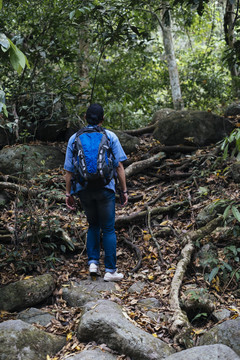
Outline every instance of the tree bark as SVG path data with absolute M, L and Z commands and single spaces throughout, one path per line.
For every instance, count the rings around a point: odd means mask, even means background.
M 175 54 L 172 34 L 171 25 L 171 17 L 170 10 L 167 5 L 163 11 L 162 24 L 163 43 L 166 55 L 168 66 L 169 75 L 172 95 L 173 104 L 175 110 L 182 110 L 184 107 L 183 98 L 182 100 L 181 90 L 178 71 Z
M 238 15 L 238 8 L 236 11 L 236 16 L 234 12 L 235 10 L 235 4 L 232 0 L 227 0 L 226 5 L 224 17 L 224 25 L 225 41 L 228 47 L 234 51 L 235 49 L 236 38 L 235 37 L 234 30 L 236 19 Z M 228 62 L 228 66 L 231 74 L 232 82 L 232 86 L 233 92 L 235 96 L 239 96 L 238 84 L 239 80 L 238 78 L 239 74 L 239 72 L 236 65 L 234 61 L 231 56 L 231 60 L 229 57 Z M 238 4 L 239 6 L 239 1 Z

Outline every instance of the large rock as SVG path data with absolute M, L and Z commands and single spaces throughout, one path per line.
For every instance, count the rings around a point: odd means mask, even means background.
M 96 302 L 90 302 L 84 306 L 83 313 L 80 319 L 77 335 L 80 341 L 95 341 L 99 343 L 104 343 L 112 349 L 129 356 L 133 360 L 159 360 L 164 358 L 174 352 L 169 345 L 147 333 L 130 322 L 124 315 L 120 306 L 113 302 L 106 300 L 99 300 Z
M 239 356 L 230 348 L 227 346 L 220 344 L 215 344 L 217 345 L 213 345 L 194 347 L 190 349 L 179 352 L 168 357 L 164 360 L 220 360 L 240 360 Z
M 37 304 L 48 298 L 52 293 L 55 288 L 54 278 L 49 274 L 39 276 L 32 278 L 18 281 L 5 286 L 1 288 L 0 295 L 0 310 L 12 311 L 25 309 L 26 308 Z
M 240 115 L 240 103 L 234 103 L 230 105 L 229 105 L 225 111 L 224 115 L 227 117 L 229 116 L 230 117 L 234 117 L 238 115 Z
M 240 318 L 239 318 L 232 320 L 228 320 L 220 324 L 215 326 L 209 331 L 202 335 L 200 339 L 200 345 L 219 344 L 223 344 L 228 346 L 232 349 L 240 356 Z
M 132 136 L 121 131 L 115 130 L 110 130 L 112 131 L 117 135 L 122 146 L 126 154 L 129 154 L 136 151 L 138 145 L 140 145 L 140 141 L 138 137 Z
M 80 307 L 90 301 L 97 300 L 102 298 L 102 292 L 108 291 L 109 292 L 116 290 L 116 285 L 112 282 L 105 282 L 102 278 L 98 278 L 96 281 L 88 280 L 84 280 L 78 283 L 73 283 L 68 287 L 64 287 L 62 290 L 62 294 L 63 298 L 70 306 L 75 307 Z
M 38 329 L 32 325 L 26 323 L 20 320 L 11 320 L 0 323 L 0 360 L 46 360 L 47 355 L 52 356 L 56 354 L 65 344 L 65 338 L 44 332 L 44 331 Z
M 82 352 L 69 357 L 69 356 L 63 359 L 65 360 L 117 360 L 118 357 L 117 356 L 110 353 L 102 350 L 98 348 L 94 349 L 84 350 Z
M 48 312 L 45 312 L 39 309 L 33 308 L 29 308 L 19 313 L 17 317 L 19 319 L 30 324 L 38 324 L 43 326 L 47 326 L 47 325 L 52 322 L 50 321 L 56 318 Z
M 55 147 L 46 145 L 17 145 L 19 146 L 7 147 L 3 148 L 0 152 L 0 170 L 3 174 L 12 175 L 17 175 L 20 173 L 27 178 L 31 178 L 35 176 L 40 172 L 47 170 L 56 168 L 64 164 L 64 160 L 65 156 L 61 151 L 61 150 Z
M 167 145 L 192 144 L 199 146 L 209 145 L 210 144 L 215 143 L 221 140 L 233 130 L 233 124 L 227 119 L 214 114 L 210 112 L 200 111 L 172 111 L 167 115 L 159 119 L 152 135 L 163 144 Z
M 151 124 L 153 124 L 157 122 L 165 119 L 167 115 L 168 117 L 168 115 L 176 110 L 169 108 L 168 108 L 163 108 L 165 109 L 161 109 L 155 112 L 152 119 Z

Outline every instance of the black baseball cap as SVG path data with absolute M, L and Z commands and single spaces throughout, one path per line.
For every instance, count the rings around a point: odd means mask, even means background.
M 96 103 L 97 104 L 91 104 L 88 108 L 86 114 L 86 119 L 88 123 L 88 124 L 92 125 L 96 125 L 102 122 L 103 121 L 104 111 L 101 105 Z

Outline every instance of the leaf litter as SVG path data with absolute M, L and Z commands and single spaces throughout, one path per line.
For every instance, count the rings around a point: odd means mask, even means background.
M 124 280 L 116 285 L 116 291 L 103 293 L 102 297 L 116 302 L 122 306 L 124 314 L 132 323 L 169 344 L 173 344 L 170 328 L 172 314 L 169 304 L 169 295 L 171 283 L 179 258 L 182 247 L 181 238 L 188 231 L 196 228 L 196 217 L 200 210 L 213 201 L 220 199 L 236 199 L 239 194 L 238 185 L 233 182 L 229 173 L 224 173 L 225 164 L 218 163 L 216 170 L 215 159 L 211 156 L 213 149 L 207 147 L 189 155 L 172 154 L 172 158 L 168 157 L 158 166 L 153 166 L 142 173 L 134 175 L 127 180 L 130 198 L 128 206 L 123 208 L 118 204 L 116 208 L 116 218 L 145 210 L 146 204 L 156 200 L 153 206 L 168 206 L 174 203 L 187 201 L 187 205 L 180 208 L 175 213 L 163 214 L 143 218 L 134 225 L 130 223 L 116 229 L 118 240 L 117 258 L 118 270 L 124 273 Z M 24 200 L 20 194 L 17 205 L 13 197 L 7 208 L 3 209 L 0 225 L 1 229 L 14 228 L 17 235 L 12 234 L 12 241 L 5 243 L 1 247 L 2 265 L 0 279 L 0 286 L 31 276 L 42 274 L 48 271 L 53 275 L 56 282 L 56 289 L 50 302 L 42 305 L 42 309 L 54 315 L 55 319 L 45 327 L 37 326 L 51 333 L 65 336 L 67 343 L 60 352 L 48 360 L 60 360 L 66 355 L 78 352 L 90 347 L 100 347 L 106 351 L 110 351 L 105 344 L 99 345 L 93 342 L 88 344 L 79 342 L 76 336 L 77 328 L 81 314 L 81 309 L 68 306 L 62 298 L 62 287 L 69 286 L 70 282 L 88 279 L 88 273 L 86 249 L 86 240 L 87 222 L 81 208 L 75 213 L 69 212 L 62 202 L 30 199 L 28 212 L 24 207 Z M 203 271 L 199 271 L 199 258 L 196 257 L 185 275 L 182 287 L 182 291 L 190 284 L 199 287 L 205 287 L 217 297 L 217 308 L 231 308 L 232 318 L 239 316 L 240 300 L 233 290 L 240 288 L 233 279 L 226 289 L 226 284 L 206 281 Z M 54 190 L 59 197 L 64 193 L 63 169 L 57 169 L 31 180 L 31 187 L 39 190 L 50 191 Z M 62 228 L 69 233 L 74 245 L 74 251 L 63 250 L 61 239 L 56 238 L 54 229 Z M 130 157 L 132 161 L 140 161 L 154 145 L 147 138 L 142 141 L 139 151 Z M 123 242 L 122 238 L 130 240 L 142 253 L 141 266 L 137 272 L 132 272 L 137 262 L 137 257 L 133 250 Z M 149 308 L 140 304 L 140 300 L 152 298 L 159 300 L 158 308 Z M 217 244 L 221 236 L 220 233 L 201 240 L 201 244 L 212 242 Z M 17 314 L 1 311 L 0 322 L 16 318 Z M 185 166 L 185 172 L 191 175 L 185 179 L 178 178 L 180 168 Z M 164 262 L 159 262 L 159 252 L 153 237 L 158 241 Z M 136 283 L 144 283 L 142 287 L 133 292 L 129 290 Z M 103 251 L 99 268 L 104 272 Z M 39 236 L 43 228 L 48 229 L 47 235 Z M 196 328 L 194 332 L 196 337 L 204 330 Z M 221 246 L 218 253 L 225 259 Z M 118 359 L 129 359 L 122 354 Z M 229 241 L 226 237 L 221 245 Z M 157 176 L 164 175 L 162 179 Z M 160 196 L 166 192 L 166 196 Z M 136 200 L 140 194 L 140 200 Z

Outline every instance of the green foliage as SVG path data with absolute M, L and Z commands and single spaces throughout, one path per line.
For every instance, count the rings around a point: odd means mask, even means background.
M 32 12 L 27 3 L 14 1 L 4 3 L 0 16 L 0 31 L 4 34 L 13 34 L 8 52 L 12 51 L 13 55 L 12 60 L 16 70 L 20 70 L 26 60 L 15 48 L 21 49 L 27 57 L 31 67 L 29 71 L 23 71 L 17 80 L 14 76 L 15 71 L 0 64 L 0 71 L 4 70 L 3 80 L 8 104 L 16 104 L 20 122 L 29 128 L 40 120 L 53 121 L 60 119 L 69 123 L 82 118 L 89 101 L 98 101 L 104 106 L 106 114 L 106 124 L 112 127 L 126 129 L 145 125 L 151 118 L 156 109 L 173 106 L 171 96 L 166 58 L 163 50 L 162 35 L 155 14 L 160 15 L 159 4 L 154 0 L 149 1 L 148 5 L 143 1 L 112 0 L 70 1 L 42 1 L 34 0 L 31 4 Z M 231 99 L 231 82 L 227 65 L 222 63 L 223 45 L 221 30 L 221 9 L 214 4 L 205 5 L 205 10 L 200 19 L 194 9 L 181 0 L 182 6 L 173 6 L 172 11 L 174 38 L 183 96 L 186 108 L 209 109 L 220 112 L 225 103 Z M 0 94 L 1 107 L 6 113 L 7 109 L 4 97 Z M 9 110 L 9 121 L 13 121 L 13 115 Z M 7 46 L 6 38 L 2 38 L 3 46 Z
M 206 279 L 211 283 L 215 280 L 217 275 L 223 283 L 228 281 L 234 277 L 238 282 L 240 275 L 240 270 L 238 266 L 239 258 L 240 248 L 235 245 L 234 242 L 239 237 L 240 233 L 240 225 L 239 227 L 240 217 L 239 206 L 236 201 L 232 201 L 225 209 L 223 216 L 226 225 L 231 224 L 232 229 L 229 235 L 232 239 L 232 244 L 224 247 L 223 251 L 224 255 L 223 257 L 216 256 L 211 253 L 210 252 L 208 257 L 205 261 L 204 265 L 209 267 L 211 270 L 210 272 L 205 274 Z M 235 223 L 237 219 L 238 223 L 236 225 Z
M 221 146 L 221 150 L 223 151 L 223 159 L 226 160 L 229 155 L 232 157 L 236 157 L 237 160 L 240 160 L 240 129 L 234 129 L 229 136 L 225 138 Z M 230 151 L 230 155 L 229 153 Z
M 225 285 L 234 278 L 238 283 L 240 276 L 240 270 L 238 266 L 240 249 L 235 245 L 229 245 L 224 248 L 224 260 L 220 257 L 209 256 L 206 265 L 208 265 L 211 269 L 210 273 L 206 273 L 205 276 L 206 280 L 210 283 L 213 283 L 218 277 L 224 286 Z
M 0 32 L 0 60 L 1 60 L 3 64 L 8 64 L 9 59 L 12 66 L 18 73 L 19 74 L 21 74 L 25 67 L 26 65 L 29 69 L 29 64 L 27 59 L 26 57 L 11 40 L 7 38 L 5 34 Z M 0 114 L 3 110 L 4 115 L 7 117 L 8 113 L 5 102 L 5 92 L 3 91 L 2 84 L 0 84 Z M 1 11 L 1 6 L 0 9 Z
M 229 220 L 231 221 L 232 219 L 231 214 L 239 223 L 240 221 L 240 213 L 238 209 L 239 205 L 238 206 L 235 202 L 231 202 L 231 204 L 227 206 L 223 214 L 223 216 L 224 220 L 229 222 Z

